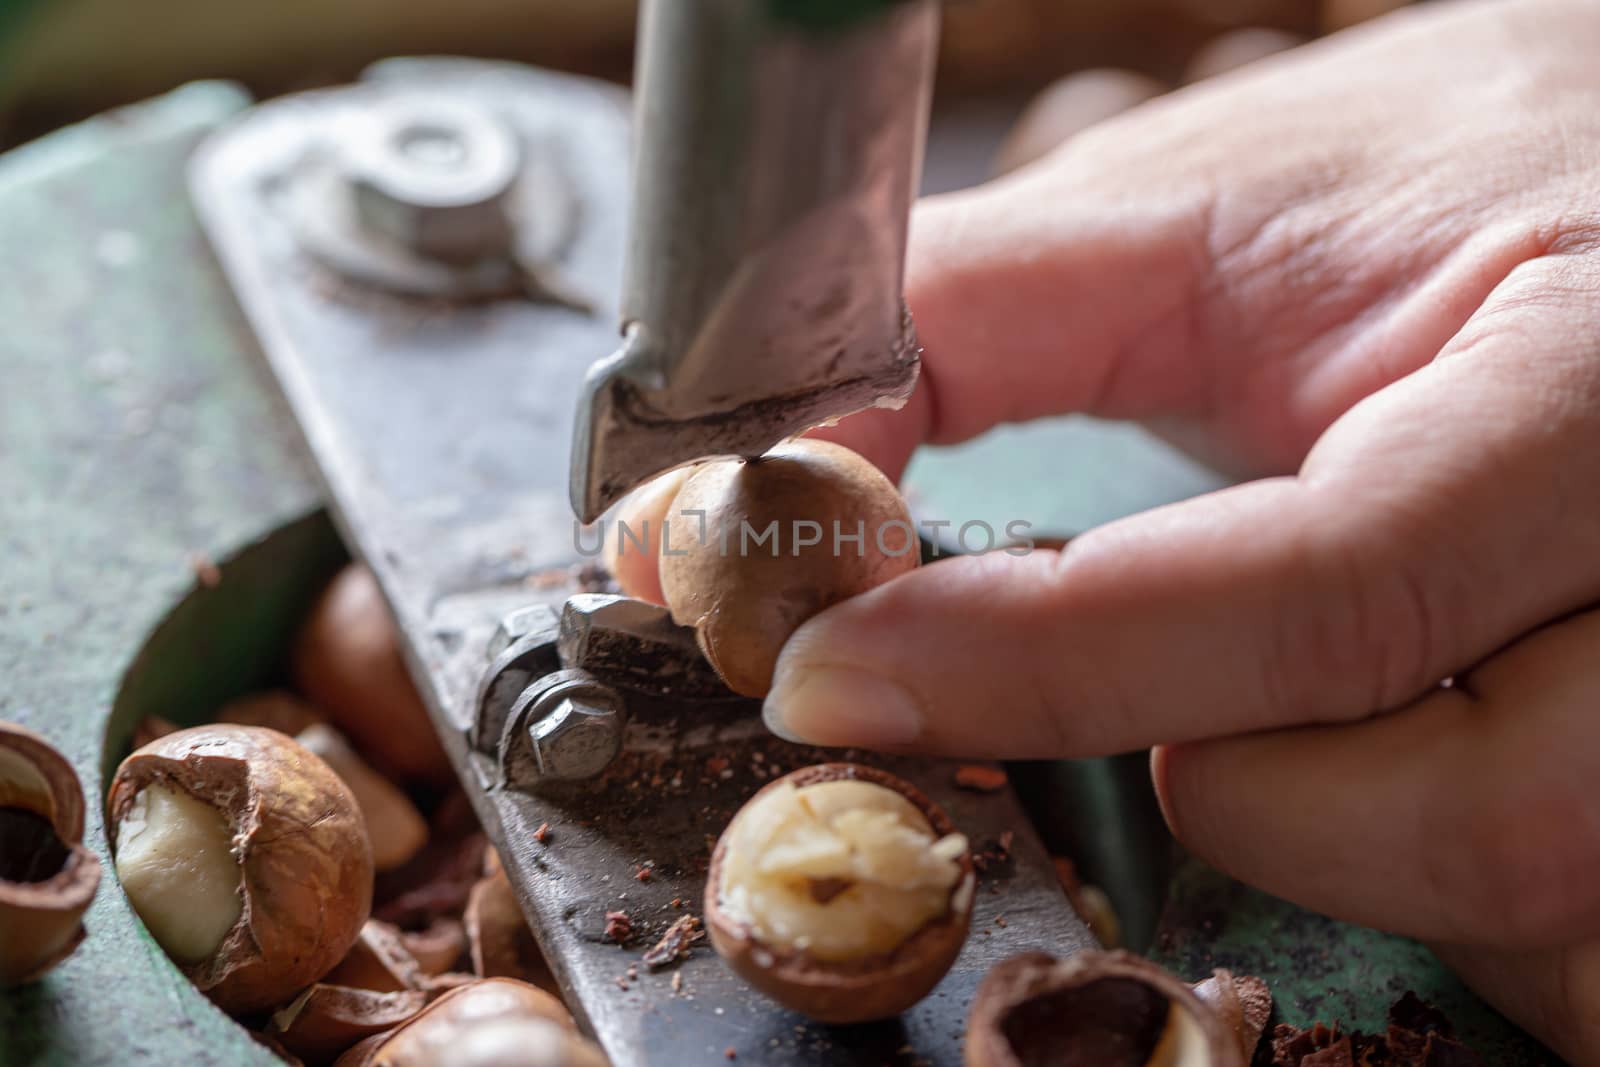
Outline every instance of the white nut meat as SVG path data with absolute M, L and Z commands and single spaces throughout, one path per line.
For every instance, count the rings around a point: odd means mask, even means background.
M 115 868 L 130 902 L 160 946 L 172 957 L 184 963 L 196 963 L 210 956 L 239 919 L 242 909 L 242 875 L 233 851 L 232 830 L 222 811 L 177 788 L 156 783 L 140 791 L 117 826 Z
M 831 961 L 853 960 L 891 951 L 932 920 L 950 911 L 950 892 L 963 871 L 958 862 L 968 845 L 960 833 L 936 839 L 927 818 L 909 800 L 888 788 L 865 781 L 835 780 L 800 787 L 786 785 L 767 791 L 739 813 L 730 829 L 719 891 L 725 913 L 749 925 L 759 942 L 771 947 L 806 951 L 816 959 Z

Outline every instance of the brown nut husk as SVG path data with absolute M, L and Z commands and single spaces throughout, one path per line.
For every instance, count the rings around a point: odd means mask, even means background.
M 801 624 L 824 609 L 914 569 L 920 562 L 919 543 L 905 502 L 893 484 L 867 460 L 842 446 L 811 439 L 797 439 L 780 445 L 758 459 L 712 461 L 695 468 L 673 501 L 660 569 L 661 586 L 675 622 L 695 629 L 700 648 L 731 689 L 745 696 L 760 697 L 768 693 L 781 647 Z M 862 542 L 844 541 L 860 533 Z
M 472 890 L 463 917 L 474 972 L 481 978 L 508 977 L 528 982 L 554 994 L 559 994 L 557 983 L 533 935 L 496 853 L 491 851 L 486 856 L 485 875 Z
M 1179 978 L 1150 961 L 1123 951 L 1085 951 L 1062 961 L 1041 953 L 1028 953 L 1002 962 L 989 971 L 979 988 L 969 1016 L 964 1058 L 965 1067 L 1018 1067 L 1045 1062 L 1066 1067 L 1241 1067 L 1248 1062 L 1235 1027 Z
M 405 931 L 400 934 L 401 941 L 424 975 L 435 976 L 450 971 L 470 948 L 463 921 L 443 915 L 432 920 L 426 928 L 415 931 Z
M 84 802 L 80 782 L 67 760 L 40 736 L 18 725 L 0 721 L 0 990 L 38 979 L 72 953 L 86 935 L 81 919 L 93 898 L 102 875 L 99 860 L 83 846 Z
M 679 491 L 693 470 L 686 467 L 661 475 L 635 490 L 620 502 L 610 529 L 605 530 L 605 562 L 623 595 L 658 605 L 667 604 L 661 583 L 659 560 L 663 526 L 671 519 L 671 508 Z M 675 522 L 674 534 L 681 543 L 685 532 L 681 518 Z
M 240 1013 L 273 1008 L 323 976 L 345 956 L 369 915 L 373 884 L 372 856 L 361 815 L 351 791 L 325 763 L 287 736 L 269 729 L 214 723 L 165 736 L 126 758 L 117 771 L 107 799 L 108 824 L 120 838 L 122 821 L 144 789 L 156 785 L 176 789 L 218 810 L 232 830 L 232 852 L 240 870 L 242 906 L 239 917 L 208 957 L 182 967 L 192 982 L 226 1011 Z
M 1266 982 L 1259 977 L 1234 975 L 1226 969 L 1216 969 L 1210 978 L 1194 984 L 1193 989 L 1197 996 L 1213 1010 L 1237 1039 L 1241 1053 L 1247 1063 L 1252 1059 L 1271 1014 L 1272 998 Z
M 362 1039 L 389 1031 L 413 1018 L 426 1007 L 430 994 L 419 990 L 377 991 L 318 982 L 271 1017 L 265 1034 L 289 1052 L 309 1064 L 327 1064 Z
M 426 821 L 405 793 L 370 767 L 337 730 L 327 724 L 314 724 L 295 735 L 297 741 L 326 762 L 350 788 L 362 813 L 372 850 L 375 870 L 382 872 L 399 868 L 415 856 L 428 841 L 428 827 Z
M 976 882 L 970 850 L 963 850 L 955 861 L 960 871 L 949 893 L 947 910 L 921 926 L 892 949 L 853 959 L 821 959 L 808 950 L 762 943 L 749 923 L 731 914 L 723 901 L 724 872 L 738 819 L 737 813 L 713 850 L 704 900 L 704 920 L 714 949 L 737 974 L 778 1003 L 822 1022 L 841 1024 L 883 1019 L 902 1013 L 932 991 L 954 963 L 967 937 Z M 746 803 L 740 814 L 765 795 L 788 784 L 802 791 L 808 786 L 837 781 L 859 781 L 883 787 L 904 799 L 925 818 L 935 840 L 957 833 L 943 811 L 911 784 L 876 768 L 840 763 L 809 766 L 771 782 Z M 849 906 L 849 893 L 830 888 L 840 905 Z
M 403 658 L 399 636 L 378 583 L 369 568 L 354 563 L 337 575 L 318 601 L 294 643 L 290 664 L 296 687 L 332 721 L 377 770 L 401 781 L 419 780 L 443 784 L 453 781 L 453 772 Z
M 442 996 L 412 1020 L 384 1038 L 356 1047 L 339 1060 L 338 1067 L 499 1067 L 503 1064 L 515 1064 L 519 1067 L 602 1067 L 607 1062 L 599 1050 L 578 1036 L 570 1014 L 557 998 L 526 983 L 504 978 L 477 981 Z
M 428 975 L 410 950 L 401 932 L 394 925 L 375 919 L 369 919 L 362 927 L 356 941 L 344 958 L 321 981 L 326 984 L 382 992 L 392 992 L 425 988 Z

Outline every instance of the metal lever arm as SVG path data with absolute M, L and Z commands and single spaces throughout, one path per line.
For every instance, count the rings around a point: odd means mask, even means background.
M 624 345 L 590 372 L 578 417 L 572 476 L 573 507 L 587 522 L 650 475 L 708 455 L 759 454 L 786 437 L 855 410 L 903 403 L 915 383 L 918 350 L 901 295 L 908 216 L 920 173 L 938 31 L 935 0 L 852 0 L 846 3 L 808 4 L 770 0 L 646 0 L 641 18 L 632 218 L 623 302 Z

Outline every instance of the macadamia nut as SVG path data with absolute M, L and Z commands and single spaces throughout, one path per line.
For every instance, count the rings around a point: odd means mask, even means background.
M 806 951 L 814 958 L 831 961 L 851 960 L 891 951 L 927 923 L 949 911 L 951 889 L 963 873 L 957 862 L 968 846 L 960 833 L 936 838 L 926 817 L 904 797 L 878 784 L 837 779 L 802 787 L 786 784 L 765 793 L 740 812 L 731 828 L 719 889 L 723 907 L 730 917 L 748 924 L 763 945 Z
M 844 447 L 804 437 L 785 442 L 757 459 L 714 460 L 695 467 L 672 501 L 660 559 L 660 586 L 675 623 L 695 628 L 698 645 L 731 690 L 744 696 L 763 697 L 770 690 L 778 657 L 786 641 L 809 617 L 909 572 L 920 564 L 920 548 L 907 505 L 892 482 L 866 459 Z
M 138 793 L 117 826 L 116 870 L 131 904 L 162 949 L 180 962 L 195 963 L 212 955 L 242 913 L 241 870 L 233 852 L 232 830 L 222 812 L 180 789 L 154 783 Z
M 285 734 L 265 728 L 211 723 L 167 734 L 126 757 L 107 792 L 107 824 L 116 829 L 115 860 L 130 901 L 191 981 L 225 1011 L 238 1014 L 277 1008 L 329 972 L 347 953 L 369 915 L 373 889 L 372 850 L 355 796 L 324 761 Z

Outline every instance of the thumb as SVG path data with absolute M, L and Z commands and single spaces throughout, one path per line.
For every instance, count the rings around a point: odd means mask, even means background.
M 1516 270 L 1437 361 L 1356 406 L 1321 439 L 1298 477 L 1260 481 L 1142 514 L 1090 532 L 1060 551 L 940 561 L 829 609 L 800 627 L 782 653 L 764 714 L 775 733 L 807 742 L 1004 758 L 1080 757 L 1295 725 L 1352 721 L 1402 704 L 1532 628 L 1600 598 L 1600 512 L 1592 492 L 1600 477 L 1593 400 L 1600 392 L 1593 291 L 1600 274 L 1565 257 L 1549 257 Z

